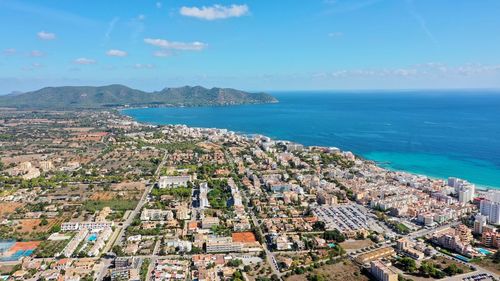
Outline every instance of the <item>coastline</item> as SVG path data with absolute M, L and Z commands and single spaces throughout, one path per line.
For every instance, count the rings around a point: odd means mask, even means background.
M 309 147 L 313 147 L 328 148 L 328 146 L 310 145 L 305 145 L 297 142 L 286 140 L 277 139 L 269 137 L 263 134 L 255 133 L 247 133 L 239 131 L 234 131 L 226 128 L 210 127 L 206 127 L 192 126 L 185 124 L 176 124 L 172 123 L 164 124 L 157 124 L 140 121 L 133 117 L 124 113 L 123 110 L 135 109 L 137 108 L 124 108 L 116 110 L 120 113 L 119 114 L 136 122 L 142 124 L 152 126 L 185 126 L 191 128 L 200 128 L 211 129 L 226 130 L 233 133 L 247 137 L 258 135 L 260 136 L 267 137 L 275 141 L 282 141 L 300 144 Z M 384 166 L 378 161 L 369 159 L 363 156 L 353 152 L 343 149 L 339 147 L 340 151 L 353 153 L 355 157 L 369 163 L 375 165 L 381 169 L 392 172 L 398 172 L 420 177 L 423 177 L 434 180 L 442 180 L 446 182 L 447 178 L 442 178 L 404 170 L 393 168 L 388 166 Z M 483 185 L 472 182 L 470 182 L 476 186 L 476 193 L 482 194 L 487 192 L 490 190 L 500 190 L 500 187 L 498 187 Z M 450 176 L 451 177 L 455 177 L 460 178 L 460 175 Z M 146 109 L 150 107 L 142 107 L 139 109 Z M 384 161 L 388 164 L 391 162 Z

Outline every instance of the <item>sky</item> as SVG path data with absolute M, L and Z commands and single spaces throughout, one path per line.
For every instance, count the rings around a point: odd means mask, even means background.
M 500 0 L 247 0 L 221 1 L 131 0 L 43 0 L 36 1 L 0 0 L 0 95 L 16 91 L 29 91 L 48 86 L 121 84 L 147 91 L 187 85 L 229 87 L 253 91 L 294 90 L 499 88 L 500 82 Z

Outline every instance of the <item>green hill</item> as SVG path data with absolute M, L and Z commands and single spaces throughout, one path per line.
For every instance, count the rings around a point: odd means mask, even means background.
M 238 90 L 227 88 L 213 88 L 209 89 L 199 86 L 191 87 L 187 86 L 178 88 L 166 88 L 160 91 L 152 92 L 146 92 L 134 89 L 121 85 L 110 85 L 97 87 L 87 86 L 77 86 L 47 87 L 36 91 L 0 96 L 0 107 L 12 107 L 28 109 L 94 109 L 120 107 L 128 106 L 133 107 L 146 106 L 150 107 L 169 106 L 193 106 L 216 105 L 255 104 L 266 103 L 274 103 L 278 101 L 275 98 L 265 93 L 250 93 Z

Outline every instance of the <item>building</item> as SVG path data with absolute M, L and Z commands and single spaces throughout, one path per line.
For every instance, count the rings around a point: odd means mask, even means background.
M 199 207 L 202 209 L 211 207 L 210 206 L 208 199 L 208 196 L 209 188 L 207 183 L 205 182 L 204 182 L 200 184 L 199 201 Z
M 486 231 L 482 233 L 481 242 L 485 247 L 492 248 L 500 248 L 500 233 L 493 231 Z
M 140 219 L 143 221 L 158 221 L 169 220 L 173 219 L 173 215 L 172 211 L 168 210 L 154 209 L 144 209 L 142 210 Z
M 53 169 L 54 167 L 52 162 L 50 161 L 40 161 L 39 165 L 41 170 L 45 171 L 49 171 Z
M 472 237 L 471 232 L 467 227 L 463 226 L 459 226 L 454 229 L 450 228 L 446 228 L 435 232 L 432 235 L 432 242 L 444 248 L 455 251 L 462 255 L 467 256 L 472 256 L 474 251 L 470 243 Z
M 483 215 L 478 214 L 478 215 L 475 216 L 474 227 L 473 226 L 474 231 L 473 232 L 477 234 L 482 234 L 483 232 L 483 228 L 487 223 L 488 217 Z
M 71 256 L 77 248 L 78 246 L 85 238 L 88 235 L 89 231 L 88 229 L 81 229 L 70 241 L 65 247 L 62 252 L 61 254 L 66 257 L 71 257 Z
M 233 242 L 233 241 L 232 237 L 213 237 L 208 239 L 206 246 L 207 253 L 213 253 L 234 252 L 241 252 L 242 250 L 242 244 L 237 242 Z
M 386 265 L 379 261 L 373 261 L 369 264 L 371 265 L 370 269 L 370 273 L 374 276 L 376 280 L 381 281 L 397 281 L 398 279 L 398 275 L 394 270 L 390 268 Z
M 394 249 L 391 247 L 385 247 L 373 251 L 362 254 L 357 257 L 356 256 L 356 261 L 361 264 L 363 264 L 376 260 L 386 257 L 394 255 L 395 253 Z
M 161 188 L 172 188 L 182 186 L 187 186 L 188 182 L 191 180 L 191 176 L 163 176 L 159 178 L 158 187 Z
M 74 231 L 78 230 L 87 229 L 90 231 L 95 230 L 99 230 L 110 227 L 110 228 L 113 226 L 113 222 L 103 221 L 99 221 L 101 222 L 66 222 L 61 224 L 61 231 Z
M 459 199 L 459 202 L 463 203 L 467 203 L 473 200 L 475 195 L 475 185 L 472 184 L 465 180 L 460 179 L 452 177 L 451 176 L 448 180 L 448 186 L 453 187 Z
M 480 211 L 481 215 L 487 216 L 489 224 L 500 224 L 500 191 L 496 190 L 494 191 L 489 191 L 488 193 L 483 200 L 480 201 Z
M 466 226 L 462 224 L 460 225 L 459 225 L 455 228 L 455 232 L 456 234 L 462 242 L 466 243 L 470 243 L 471 242 L 473 237 L 470 229 Z
M 334 205 L 338 203 L 337 197 L 334 195 L 323 192 L 319 192 L 317 195 L 317 200 L 318 204 L 327 205 Z
M 176 218 L 180 220 L 188 220 L 190 218 L 189 213 L 189 209 L 187 207 L 183 206 L 179 206 L 177 209 L 176 214 Z
M 216 217 L 207 217 L 202 220 L 202 228 L 205 229 L 209 229 L 213 226 L 219 225 L 220 219 Z
M 421 251 L 415 249 L 415 244 L 411 242 L 404 238 L 402 238 L 397 241 L 397 245 L 396 247 L 398 251 L 402 254 L 412 258 L 416 260 L 420 260 L 424 258 L 425 254 Z

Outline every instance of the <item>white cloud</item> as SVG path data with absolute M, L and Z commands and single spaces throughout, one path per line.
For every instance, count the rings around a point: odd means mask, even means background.
M 156 6 L 158 9 L 162 8 L 162 3 L 160 2 L 156 2 Z
M 76 64 L 85 65 L 95 64 L 97 62 L 93 59 L 83 58 L 84 57 L 75 59 L 74 63 Z
M 145 15 L 144 14 L 140 14 L 137 16 L 137 20 L 142 21 L 145 19 Z
M 127 56 L 129 54 L 125 51 L 115 49 L 111 49 L 106 52 L 106 53 L 108 56 L 123 57 Z
M 196 7 L 187 7 L 183 6 L 180 10 L 180 14 L 185 16 L 199 18 L 199 19 L 210 20 L 224 19 L 234 17 L 240 17 L 249 14 L 249 9 L 247 5 L 236 5 L 234 4 L 230 6 L 215 5 L 207 7 L 208 6 L 204 6 L 200 8 Z
M 432 63 L 419 64 L 412 66 L 397 68 L 383 68 L 361 69 L 354 69 L 338 70 L 328 73 L 323 72 L 314 74 L 312 76 L 313 78 L 322 79 L 329 79 L 352 78 L 356 77 L 361 78 L 373 77 L 378 78 L 384 77 L 407 78 L 421 78 L 438 77 L 441 79 L 445 77 L 474 76 L 500 75 L 500 65 L 468 64 L 453 66 L 440 63 L 430 62 Z
M 109 22 L 107 30 L 105 34 L 105 38 L 108 39 L 109 39 L 115 27 L 119 20 L 119 18 L 117 17 L 115 17 Z
M 156 51 L 152 54 L 156 57 L 168 57 L 172 55 L 172 53 L 170 51 L 166 50 L 158 50 L 160 51 Z
M 327 35 L 330 37 L 340 37 L 344 35 L 342 32 L 332 32 Z
M 43 67 L 43 65 L 39 63 L 32 63 L 31 65 L 26 67 L 22 67 L 22 70 L 25 71 L 34 71 L 35 69 Z
M 181 42 L 169 41 L 162 39 L 155 39 L 147 38 L 143 40 L 147 44 L 151 45 L 165 49 L 170 49 L 188 51 L 200 51 L 206 48 L 207 44 L 200 42 L 197 41 L 193 42 Z
M 37 33 L 37 37 L 42 40 L 52 40 L 56 39 L 56 35 L 53 33 L 42 31 L 41 31 Z
M 29 55 L 32 57 L 42 57 L 46 54 L 38 50 L 34 50 L 32 51 L 31 51 Z
M 15 55 L 17 52 L 18 51 L 14 48 L 8 48 L 3 50 L 3 54 L 8 56 Z
M 137 69 L 151 69 L 155 67 L 153 64 L 142 64 L 138 63 L 133 66 L 133 67 Z

